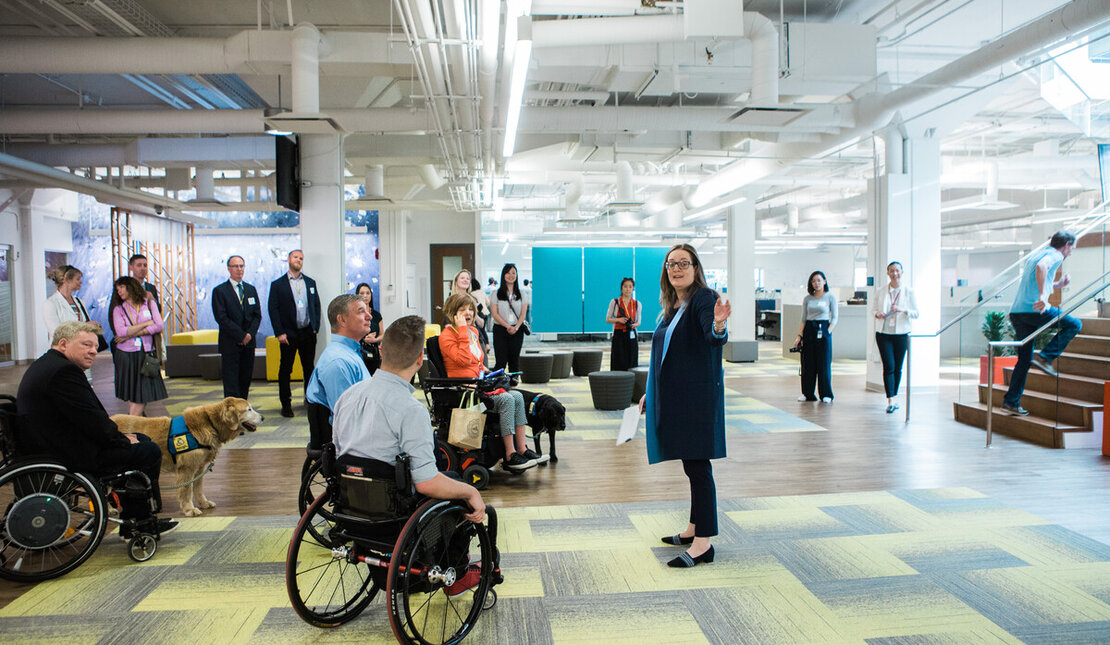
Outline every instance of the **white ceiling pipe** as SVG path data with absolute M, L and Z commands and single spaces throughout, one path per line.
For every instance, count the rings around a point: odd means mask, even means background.
M 461 97 L 477 96 L 479 91 L 475 84 L 477 79 L 471 78 L 472 69 L 470 48 L 456 47 L 445 48 L 441 43 L 440 48 L 441 54 L 446 48 L 448 77 L 452 96 Z M 478 117 L 475 102 L 465 99 L 461 101 L 452 100 L 463 150 L 463 160 L 467 163 L 469 171 L 474 172 L 480 148 L 477 138 L 478 134 Z M 467 3 L 442 3 L 448 38 L 464 41 L 469 37 L 465 24 Z
M 6 153 L 22 159 L 52 167 L 66 167 L 73 168 L 136 165 L 138 161 L 135 147 L 128 145 L 62 145 L 40 144 L 17 144 L 6 146 Z
M 589 1 L 533 0 L 531 12 L 532 15 L 556 15 L 560 16 L 577 15 L 634 15 L 643 8 L 640 0 L 593 0 Z
M 727 118 L 735 113 L 736 109 L 709 107 L 648 107 L 623 105 L 594 107 L 574 106 L 550 107 L 530 107 L 521 114 L 520 132 L 533 133 L 580 133 L 590 131 L 604 132 L 685 130 L 719 132 L 778 132 L 785 131 L 824 134 L 840 133 L 842 126 L 851 124 L 849 117 L 824 119 L 817 117 L 800 119 L 786 126 L 763 126 L 728 122 Z
M 537 21 L 533 24 L 533 40 L 535 48 L 554 47 L 576 47 L 596 45 L 653 44 L 685 40 L 683 16 L 679 14 L 662 15 Z M 752 42 L 752 90 L 750 104 L 761 106 L 778 105 L 779 39 L 773 22 L 758 12 L 743 12 L 744 37 Z
M 309 114 L 319 113 L 319 60 L 320 34 L 314 25 L 306 23 L 296 25 L 293 31 L 291 60 L 292 58 L 292 109 L 294 113 Z
M 597 103 L 604 103 L 608 100 L 609 92 L 605 91 L 551 91 L 531 90 L 525 92 L 525 99 L 530 100 L 548 100 L 571 101 L 593 101 Z
M 367 169 L 364 189 L 367 197 L 384 197 L 384 165 L 372 165 Z
M 1032 51 L 1036 51 L 1094 27 L 1110 18 L 1110 3 L 1105 0 L 1075 0 L 953 62 L 886 95 L 864 97 L 857 108 L 859 126 L 847 132 L 826 137 L 818 144 L 781 144 L 767 150 L 769 157 L 759 159 L 748 159 L 731 164 L 702 183 L 695 196 L 697 203 L 705 203 L 793 165 L 799 160 L 815 158 L 858 137 L 866 136 L 887 125 L 897 110 L 937 92 L 951 87 Z
M 633 174 L 631 164 L 627 161 L 620 161 L 616 163 L 617 183 L 617 201 L 626 203 L 634 201 Z
M 432 190 L 436 190 L 446 183 L 436 168 L 434 164 L 425 164 L 417 167 L 418 174 L 425 185 Z
M 446 97 L 450 92 L 442 62 L 435 48 L 440 40 L 436 30 L 436 22 L 431 14 L 430 4 L 425 0 L 397 0 L 397 5 L 402 15 L 402 22 L 415 57 L 417 70 L 432 114 L 434 125 L 440 136 L 438 140 L 444 161 L 449 172 L 453 172 L 458 154 L 458 150 L 454 145 L 458 139 L 451 134 L 456 131 L 455 120 L 451 117 L 450 106 Z
M 88 109 L 56 110 L 0 109 L 0 134 L 115 134 L 119 133 L 170 134 L 262 134 L 265 128 L 262 110 L 160 110 L 116 110 Z M 428 110 L 403 108 L 331 109 L 327 114 L 350 133 L 407 132 L 424 132 L 431 126 Z
M 214 188 L 214 173 L 212 168 L 208 167 L 197 167 L 195 177 L 196 201 L 215 201 Z

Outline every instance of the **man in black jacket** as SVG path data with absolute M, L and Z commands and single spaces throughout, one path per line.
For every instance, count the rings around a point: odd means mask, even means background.
M 92 475 L 109 475 L 132 469 L 145 473 L 150 479 L 156 509 L 162 508 L 158 483 L 161 460 L 161 449 L 144 434 L 121 434 L 101 404 L 84 374 L 96 358 L 98 323 L 70 321 L 62 324 L 55 330 L 52 347 L 28 368 L 19 385 L 16 405 L 21 418 L 17 444 L 20 453 L 26 455 L 44 455 L 60 460 L 67 468 Z M 122 495 L 120 519 L 144 519 L 152 515 L 147 501 Z M 164 533 L 174 528 L 178 522 L 168 519 L 158 519 L 158 533 Z
M 278 375 L 279 395 L 282 417 L 293 417 L 290 379 L 296 355 L 300 355 L 305 392 L 313 369 L 321 314 L 321 304 L 315 281 L 301 272 L 304 258 L 303 252 L 298 249 L 290 252 L 287 257 L 289 272 L 271 283 L 268 298 L 268 310 L 274 334 L 280 344 L 280 359 Z
M 148 258 L 141 254 L 133 254 L 128 261 L 128 267 L 130 275 L 140 282 L 145 290 L 151 294 L 161 314 L 162 308 L 158 292 L 156 286 L 148 281 L 149 271 Z
M 248 398 L 255 356 L 256 337 L 261 320 L 261 309 L 256 288 L 243 281 L 245 270 L 245 261 L 242 256 L 232 255 L 227 262 L 229 280 L 215 287 L 212 292 L 212 306 L 214 317 L 218 325 L 218 348 L 221 355 L 222 367 L 223 393 L 225 397 Z

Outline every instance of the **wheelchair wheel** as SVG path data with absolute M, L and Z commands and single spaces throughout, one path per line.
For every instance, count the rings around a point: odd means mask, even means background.
M 457 471 L 459 464 L 459 459 L 458 454 L 454 447 L 442 439 L 437 439 L 436 444 L 436 458 L 438 471 Z
M 386 590 L 390 605 L 390 624 L 398 640 L 409 645 L 440 645 L 459 642 L 472 630 L 491 590 L 493 573 L 494 551 L 492 541 L 484 525 L 474 524 L 465 518 L 466 508 L 457 502 L 430 500 L 419 507 L 403 528 L 394 548 L 387 577 Z
M 356 560 L 354 542 L 331 537 L 332 521 L 320 512 L 326 498 L 322 495 L 312 503 L 300 520 L 292 536 L 286 562 L 286 587 L 293 608 L 304 621 L 317 627 L 335 627 L 357 617 L 376 596 L 378 588 L 373 582 L 370 566 Z M 329 535 L 327 542 L 317 539 L 315 535 Z
M 318 512 L 322 519 L 327 521 L 327 526 L 332 525 L 332 503 L 326 494 L 328 483 L 321 470 L 322 466 L 319 460 L 306 461 L 306 472 L 302 480 L 298 496 L 298 509 L 303 516 L 311 504 L 318 498 L 322 496 L 326 498 Z M 316 541 L 322 544 L 328 543 L 327 531 L 322 530 L 314 523 L 309 525 L 307 529 Z
M 60 576 L 74 569 L 90 557 L 103 537 L 106 525 L 106 504 L 96 485 L 85 475 L 69 471 L 59 464 L 36 463 L 13 467 L 0 475 L 0 508 L 4 509 L 0 524 L 0 578 L 21 582 L 35 582 Z
M 136 562 L 144 562 L 152 558 L 157 550 L 157 542 L 153 535 L 143 533 L 137 535 L 129 541 L 128 554 L 130 558 Z
M 467 467 L 462 474 L 463 481 L 473 486 L 479 490 L 483 490 L 487 488 L 489 482 L 490 474 L 489 470 L 480 464 L 475 463 Z

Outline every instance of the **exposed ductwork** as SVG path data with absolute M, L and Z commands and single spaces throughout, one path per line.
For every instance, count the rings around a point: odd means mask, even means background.
M 263 110 L 110 110 L 90 109 L 58 110 L 0 109 L 0 134 L 111 134 L 124 133 L 167 134 L 262 134 L 264 130 Z M 400 108 L 330 109 L 327 116 L 336 121 L 347 133 L 374 132 L 423 132 L 429 128 L 429 116 L 426 110 Z
M 292 109 L 295 114 L 316 114 L 320 112 L 319 97 L 319 61 L 320 33 L 312 24 L 299 24 L 293 30 L 291 47 Z
M 662 15 L 538 21 L 533 22 L 533 46 L 537 48 L 637 44 L 681 41 L 685 39 L 684 18 L 679 14 Z M 743 12 L 744 37 L 752 42 L 752 87 L 749 104 L 764 107 L 777 106 L 779 97 L 779 36 L 774 24 L 762 14 L 755 12 Z

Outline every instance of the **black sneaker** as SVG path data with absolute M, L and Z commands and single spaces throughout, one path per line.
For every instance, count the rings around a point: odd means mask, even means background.
M 179 525 L 179 521 L 168 518 L 160 518 L 156 520 L 155 527 L 157 535 L 164 535 L 176 529 Z
M 1034 355 L 1031 360 L 1031 364 L 1050 376 L 1057 377 L 1058 375 L 1057 371 L 1053 368 L 1050 362 L 1038 355 Z
M 545 454 L 541 455 L 530 449 L 526 449 L 523 454 L 525 459 L 535 461 L 537 465 L 547 463 L 550 459 L 550 454 Z
M 1000 407 L 1002 411 L 1013 416 L 1025 416 L 1029 414 L 1029 411 L 1021 407 L 1020 404 L 1014 405 L 1004 404 Z
M 290 406 L 283 406 L 281 410 L 281 416 L 288 418 L 294 417 L 294 412 Z
M 527 459 L 522 455 L 518 453 L 514 453 L 511 458 L 502 462 L 502 467 L 507 470 L 514 472 L 520 472 L 536 466 L 536 461 Z
M 132 537 L 132 532 L 130 528 L 126 525 L 121 525 L 118 534 L 121 540 L 125 541 L 129 541 Z

